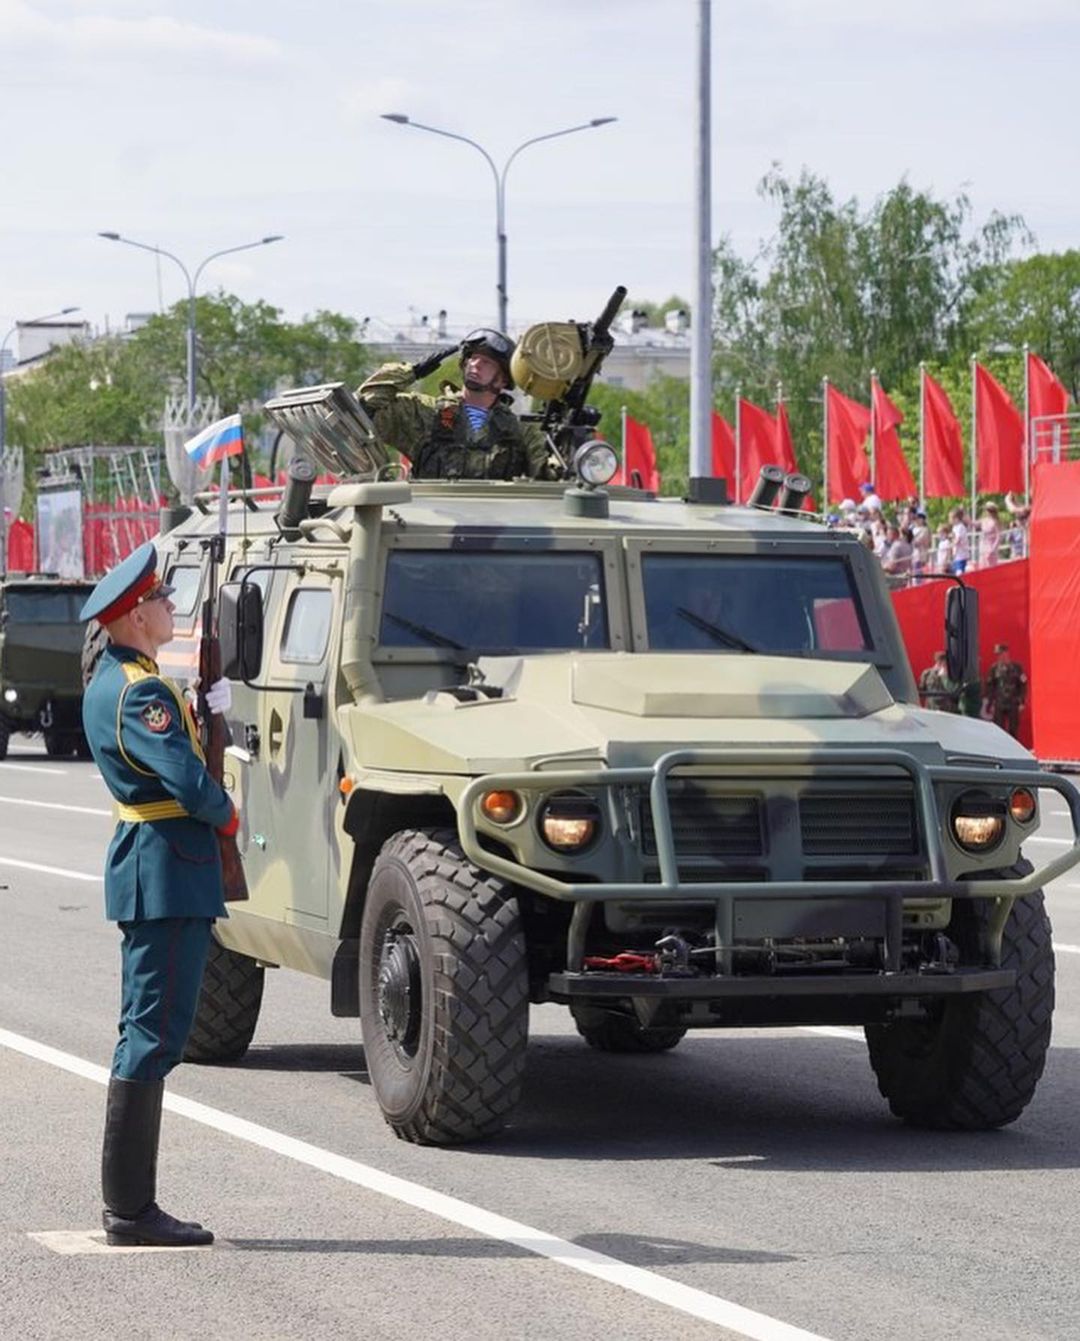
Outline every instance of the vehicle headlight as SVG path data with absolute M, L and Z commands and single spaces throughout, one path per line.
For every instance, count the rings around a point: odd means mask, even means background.
M 10 687 L 6 689 L 5 688 L 3 696 L 6 703 L 14 703 L 18 697 L 18 693 L 16 689 Z
M 600 829 L 600 808 L 593 798 L 580 794 L 568 793 L 555 795 L 546 799 L 540 808 L 538 822 L 543 841 L 554 850 L 562 853 L 581 852 L 594 840 Z
M 969 792 L 961 796 L 953 805 L 951 820 L 953 835 L 960 846 L 970 852 L 987 852 L 1001 842 L 1005 829 L 1005 804 L 982 792 Z
M 574 466 L 578 478 L 588 485 L 601 486 L 608 483 L 617 472 L 619 463 L 616 453 L 608 443 L 600 439 L 594 439 L 580 446 L 574 456 Z

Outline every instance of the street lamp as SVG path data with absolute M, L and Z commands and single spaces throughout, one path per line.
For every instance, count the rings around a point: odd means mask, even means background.
M 67 315 L 79 310 L 78 306 L 69 306 L 59 310 L 36 317 L 27 322 L 16 321 L 0 341 L 0 576 L 7 573 L 6 476 L 7 469 L 6 446 L 6 371 L 4 367 L 4 360 L 9 340 L 21 325 L 31 325 Z
M 505 333 L 507 329 L 507 286 L 506 179 L 511 163 L 526 148 L 540 142 L 599 127 L 617 121 L 616 117 L 594 118 L 587 122 L 531 138 L 518 145 L 507 158 L 500 172 L 491 156 L 483 146 L 469 137 L 415 121 L 402 113 L 381 114 L 381 118 L 399 125 L 406 125 L 470 145 L 484 157 L 492 172 L 495 188 L 498 260 L 497 265 L 498 328 Z
M 196 287 L 202 271 L 209 262 L 222 256 L 270 244 L 282 239 L 284 235 L 270 235 L 252 242 L 216 251 L 203 259 L 192 274 L 180 258 L 165 249 L 136 241 L 114 232 L 99 232 L 98 236 L 111 241 L 123 243 L 168 258 L 177 264 L 183 273 L 188 290 L 187 367 L 187 416 L 189 429 L 194 426 L 194 409 L 196 398 L 196 378 L 197 364 L 196 341 Z

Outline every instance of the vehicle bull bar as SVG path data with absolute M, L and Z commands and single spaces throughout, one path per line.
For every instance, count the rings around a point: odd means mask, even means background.
M 497 876 L 551 898 L 574 903 L 568 940 L 568 970 L 580 971 L 592 905 L 598 902 L 675 902 L 716 907 L 716 959 L 723 972 L 730 972 L 734 932 L 735 901 L 739 899 L 883 899 L 886 909 L 885 970 L 900 971 L 904 899 L 1020 897 L 1034 892 L 1080 863 L 1080 791 L 1066 778 L 1037 769 L 925 763 L 900 750 L 885 748 L 758 747 L 722 746 L 669 751 L 649 766 L 494 773 L 471 780 L 461 795 L 458 816 L 461 847 L 470 861 Z M 929 874 L 928 880 L 720 881 L 681 883 L 669 809 L 667 778 L 675 768 L 712 766 L 722 770 L 726 782 L 741 775 L 760 780 L 762 767 L 815 768 L 837 778 L 871 768 L 894 767 L 907 774 L 913 786 Z M 592 790 L 648 785 L 660 880 L 649 882 L 572 882 L 530 868 L 481 846 L 476 820 L 478 797 L 492 789 L 548 794 L 563 789 Z M 1067 801 L 1073 828 L 1073 847 L 1027 874 L 1011 878 L 997 876 L 959 881 L 948 876 L 936 787 L 945 784 L 1054 790 Z M 1011 905 L 1004 905 L 996 930 L 999 936 Z

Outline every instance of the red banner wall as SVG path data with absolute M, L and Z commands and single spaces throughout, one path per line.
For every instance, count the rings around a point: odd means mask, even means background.
M 1034 726 L 1036 754 L 1046 761 L 1080 760 L 1080 695 L 1077 691 L 1077 665 L 1080 648 L 1080 461 L 1053 465 L 1039 465 L 1035 472 L 1031 526 L 1031 678 L 1038 690 L 1034 698 Z
M 997 642 L 1007 642 L 1011 657 L 1023 666 L 1029 677 L 1029 697 L 1020 717 L 1020 741 L 1030 748 L 1032 744 L 1032 697 L 1038 698 L 1045 692 L 1041 669 L 1036 675 L 1028 629 L 1029 587 L 1029 560 L 1019 560 L 964 574 L 965 583 L 979 591 L 980 611 L 980 672 L 983 677 L 994 658 L 993 647 Z M 915 678 L 932 663 L 934 652 L 944 648 L 944 612 L 945 594 L 951 583 L 940 579 L 893 592 L 894 605 Z M 1080 560 L 1076 560 L 1077 582 L 1080 586 Z M 1078 514 L 1074 503 L 1074 523 Z

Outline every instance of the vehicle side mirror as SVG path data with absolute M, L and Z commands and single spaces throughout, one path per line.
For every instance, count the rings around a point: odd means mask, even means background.
M 262 594 L 259 587 L 250 582 L 229 582 L 219 588 L 218 625 L 221 653 L 222 675 L 231 680 L 251 681 L 256 677 L 261 666 L 263 654 L 263 613 Z
M 978 679 L 979 617 L 978 592 L 973 588 L 960 585 L 950 587 L 946 595 L 945 612 L 945 639 L 948 673 L 951 679 L 960 683 L 965 683 Z

